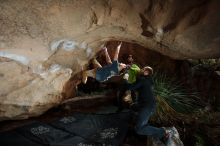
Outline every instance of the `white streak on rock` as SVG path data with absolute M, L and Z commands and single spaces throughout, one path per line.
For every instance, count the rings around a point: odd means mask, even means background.
M 92 55 L 92 49 L 91 48 L 87 48 L 86 51 L 87 58 L 88 57 Z
M 44 72 L 39 75 L 44 79 L 46 79 L 48 76 L 48 72 Z
M 60 70 L 61 69 L 61 65 L 56 64 L 52 64 L 54 65 L 51 65 L 49 71 L 52 73 L 54 73 Z
M 50 50 L 54 52 L 55 51 L 60 48 L 61 48 L 67 51 L 73 51 L 73 50 L 78 48 L 79 44 L 78 42 L 72 40 L 66 39 L 60 39 L 62 40 L 54 41 L 52 42 L 50 46 Z
M 155 33 L 155 38 L 157 42 L 160 42 L 162 38 L 164 33 L 162 28 L 158 28 L 156 34 Z
M 80 44 L 80 48 L 86 49 L 88 46 L 89 45 L 85 42 L 83 42 Z
M 44 72 L 45 70 L 45 69 L 42 64 L 38 65 L 37 67 L 33 68 L 33 73 L 40 74 Z
M 67 51 L 71 51 L 77 48 L 78 44 L 77 42 L 69 40 L 65 40 L 63 44 L 63 49 Z
M 58 41 L 53 41 L 50 46 L 50 50 L 54 52 L 55 51 L 59 48 L 59 45 L 65 40 L 60 40 Z
M 11 59 L 21 63 L 25 65 L 28 65 L 29 63 L 29 59 L 26 57 L 20 55 L 8 53 L 9 52 L 0 51 L 0 57 L 3 57 Z
M 53 74 L 60 71 L 62 69 L 63 69 L 61 65 L 57 64 L 52 64 L 54 65 L 51 65 L 49 69 L 45 70 L 43 67 L 42 69 L 40 65 L 37 72 L 36 70 L 35 73 L 39 74 L 42 78 L 46 79 L 50 74 Z

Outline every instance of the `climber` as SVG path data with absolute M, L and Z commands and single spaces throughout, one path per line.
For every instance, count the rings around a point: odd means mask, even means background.
M 127 58 L 127 65 L 128 71 L 127 69 L 128 77 L 128 83 L 130 83 L 130 84 L 135 82 L 136 80 L 137 73 L 141 70 L 140 69 L 138 65 L 134 63 L 134 60 L 131 54 L 129 54 Z
M 173 129 L 169 130 L 164 128 L 159 128 L 151 126 L 148 123 L 148 121 L 150 117 L 154 112 L 156 108 L 156 102 L 155 98 L 153 94 L 153 81 L 152 77 L 151 77 L 153 73 L 153 69 L 149 66 L 145 66 L 145 67 L 141 69 L 137 78 L 137 80 L 135 83 L 129 84 L 128 83 L 127 89 L 130 90 L 137 90 L 138 94 L 137 104 L 138 106 L 137 114 L 137 118 L 135 126 L 135 130 L 137 134 L 142 135 L 151 136 L 156 137 L 162 139 L 166 139 L 169 137 L 172 130 Z
M 129 84 L 131 84 L 137 81 L 136 80 L 137 75 L 140 71 L 140 69 L 138 65 L 134 63 L 134 60 L 131 54 L 127 55 L 126 54 L 127 58 L 126 56 L 126 62 L 127 66 L 125 71 L 123 79 L 125 79 L 121 82 L 117 98 L 118 102 L 118 112 L 122 110 L 123 108 L 122 102 L 123 98 L 124 94 L 125 96 L 126 86 Z M 134 91 L 131 91 L 132 104 L 133 106 L 136 102 L 136 95 Z
M 122 41 L 117 47 L 115 51 L 114 57 L 112 62 L 111 59 L 109 55 L 106 47 L 102 48 L 105 54 L 106 58 L 107 65 L 102 67 L 96 59 L 93 59 L 93 64 L 97 65 L 95 69 L 83 71 L 83 74 L 82 81 L 85 85 L 87 81 L 87 77 L 91 77 L 96 79 L 97 81 L 102 82 L 106 81 L 113 76 L 119 75 L 119 73 L 121 70 L 126 68 L 126 64 L 118 62 L 118 57 L 119 53 L 122 43 Z

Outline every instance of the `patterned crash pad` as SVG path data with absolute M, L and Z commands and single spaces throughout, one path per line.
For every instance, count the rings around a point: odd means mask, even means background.
M 124 139 L 127 133 L 130 116 L 131 115 L 127 112 L 123 113 L 101 114 L 94 114 L 76 113 L 70 116 L 61 118 L 54 121 L 50 123 L 35 122 L 13 130 L 14 131 L 8 131 L 0 134 L 0 144 L 7 146 L 11 146 L 18 145 L 27 146 L 31 145 L 36 146 L 40 145 L 61 146 L 104 146 L 102 145 L 109 146 L 117 146 L 122 145 Z

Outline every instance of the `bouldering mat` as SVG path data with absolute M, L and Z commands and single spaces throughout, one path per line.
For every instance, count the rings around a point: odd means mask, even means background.
M 27 125 L 24 126 L 16 129 L 15 131 L 20 134 L 29 139 L 35 142 L 43 145 L 56 146 L 74 146 L 80 144 L 93 144 L 92 142 L 88 142 L 83 138 L 73 134 L 67 132 L 51 126 L 47 124 L 39 122 L 34 122 L 34 123 Z
M 4 132 L 0 133 L 0 146 L 42 146 L 42 145 L 32 141 L 33 140 L 30 140 L 14 131 L 6 131 L 8 132 Z
M 128 112 L 126 113 L 99 114 L 74 113 L 74 114 L 70 116 L 60 118 L 50 123 L 44 123 L 36 121 L 30 124 L 14 129 L 10 131 L 0 133 L 0 146 L 14 146 L 18 145 L 27 146 L 104 146 L 102 145 L 109 146 L 118 146 L 122 145 L 124 139 L 127 133 L 130 116 Z
M 122 144 L 127 132 L 130 117 L 130 113 L 129 112 L 125 112 L 123 113 L 102 114 L 94 114 L 76 113 L 71 116 L 61 118 L 51 123 L 50 124 L 55 127 L 63 130 L 68 132 L 82 137 L 89 140 L 100 143 L 103 145 L 120 145 Z

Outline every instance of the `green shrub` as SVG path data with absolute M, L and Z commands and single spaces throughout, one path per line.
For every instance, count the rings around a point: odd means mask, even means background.
M 155 73 L 153 77 L 154 83 L 154 93 L 156 97 L 157 103 L 157 108 L 156 113 L 154 117 L 158 122 L 165 121 L 174 120 L 179 118 L 183 118 L 185 115 L 193 112 L 198 110 L 201 106 L 203 104 L 201 104 L 196 92 L 190 92 L 186 90 L 186 88 L 175 80 L 163 74 L 159 73 Z

